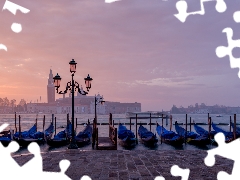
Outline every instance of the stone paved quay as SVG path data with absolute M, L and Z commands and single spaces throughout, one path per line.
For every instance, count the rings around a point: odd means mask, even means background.
M 155 177 L 161 175 L 167 180 L 169 179 L 174 180 L 180 180 L 182 177 L 173 177 L 170 173 L 171 166 L 176 164 L 183 168 L 190 168 L 190 180 L 198 180 L 209 179 L 213 180 L 217 179 L 217 173 L 220 171 L 226 171 L 227 173 L 231 173 L 233 165 L 233 161 L 216 156 L 216 164 L 212 167 L 205 166 L 204 162 L 207 152 L 203 150 L 171 150 L 167 151 L 145 150 L 138 151 L 118 150 L 107 150 L 101 151 L 93 150 L 89 151 L 77 150 L 66 150 L 66 151 L 42 153 L 43 161 L 43 167 L 44 171 L 60 172 L 59 163 L 62 159 L 66 159 L 70 160 L 71 164 L 66 173 L 72 180 L 80 180 L 83 175 L 89 175 L 93 180 L 97 179 L 108 180 L 126 179 L 139 180 L 154 180 Z M 14 159 L 21 165 L 23 165 L 33 157 L 32 155 L 16 154 L 18 155 L 13 155 Z

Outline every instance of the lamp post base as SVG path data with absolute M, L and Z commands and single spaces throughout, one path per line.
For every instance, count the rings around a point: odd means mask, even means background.
M 68 147 L 68 149 L 78 149 L 78 147 L 76 143 L 76 140 L 74 139 L 72 139 Z

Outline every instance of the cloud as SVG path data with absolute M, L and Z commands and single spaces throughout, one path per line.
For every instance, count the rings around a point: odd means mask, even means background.
M 135 81 L 137 82 L 135 83 L 142 84 L 150 86 L 157 86 L 174 87 L 178 87 L 178 88 L 187 86 L 192 85 L 198 85 L 196 84 L 191 83 L 189 82 L 194 82 L 194 81 L 196 77 L 195 78 L 191 77 L 177 77 L 173 78 L 158 78 L 145 81 L 139 80 Z
M 192 101 L 198 98 L 209 101 L 206 94 L 212 93 L 212 102 L 222 97 L 228 87 L 232 87 L 239 83 L 237 76 L 237 69 L 231 69 L 228 58 L 217 59 L 215 52 L 216 47 L 220 45 L 227 46 L 227 39 L 221 32 L 224 27 L 232 27 L 234 31 L 234 39 L 240 38 L 239 24 L 234 23 L 232 16 L 239 7 L 239 2 L 227 1 L 228 8 L 226 12 L 221 14 L 215 11 L 215 1 L 206 3 L 206 14 L 202 16 L 189 16 L 184 24 L 178 21 L 173 15 L 177 13 L 175 5 L 176 1 L 165 1 L 125 0 L 109 4 L 96 0 L 74 0 L 70 3 L 64 0 L 54 1 L 32 1 L 22 0 L 20 4 L 31 11 L 27 14 L 20 13 L 15 16 L 7 11 L 2 11 L 0 16 L 1 24 L 0 36 L 1 42 L 8 47 L 8 52 L 0 51 L 0 84 L 9 86 L 13 83 L 19 83 L 19 94 L 35 96 L 41 95 L 46 102 L 46 91 L 47 77 L 51 67 L 55 76 L 56 72 L 61 75 L 63 84 L 70 80 L 69 62 L 73 57 L 77 63 L 76 79 L 80 84 L 84 84 L 83 79 L 88 73 L 94 78 L 90 96 L 100 92 L 110 101 L 121 100 L 132 102 L 139 101 L 145 103 L 143 107 L 157 107 L 163 100 L 162 106 L 169 108 L 177 101 L 181 104 L 188 103 L 192 105 Z M 12 22 L 20 22 L 24 28 L 20 34 L 15 34 L 10 30 Z M 189 0 L 189 11 L 199 10 L 199 4 Z M 22 86 L 36 86 L 35 91 L 25 93 Z M 233 89 L 231 97 L 238 95 L 237 87 Z M 235 103 L 227 97 L 222 103 Z M 16 100 L 18 95 L 13 91 L 9 91 L 9 98 L 13 93 Z M 180 92 L 179 97 L 170 98 Z M 186 96 L 191 97 L 188 101 Z

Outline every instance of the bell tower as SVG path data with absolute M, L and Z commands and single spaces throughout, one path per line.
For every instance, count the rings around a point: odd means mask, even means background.
M 52 71 L 50 68 L 49 80 L 48 78 L 47 93 L 47 99 L 48 101 L 46 102 L 50 103 L 54 103 L 55 101 L 55 89 L 53 81 L 53 76 Z

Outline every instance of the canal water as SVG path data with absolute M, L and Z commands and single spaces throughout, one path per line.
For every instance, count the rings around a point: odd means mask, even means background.
M 43 131 L 43 118 L 44 114 L 20 114 L 21 118 L 21 127 L 22 131 L 27 130 L 34 124 L 37 117 L 37 125 L 38 131 Z M 87 123 L 88 119 L 92 122 L 95 114 L 74 114 L 77 119 L 78 124 L 82 124 L 77 126 L 77 133 L 84 129 L 83 123 Z M 0 124 L 6 123 L 10 124 L 7 129 L 15 129 L 14 120 L 14 114 L 0 114 Z M 57 127 L 56 132 L 63 130 L 66 125 L 67 121 L 67 114 L 56 114 L 55 116 L 57 121 L 56 126 Z M 188 123 L 190 122 L 190 116 L 192 121 L 192 122 L 199 123 L 207 123 L 208 115 L 206 114 L 188 114 Z M 233 121 L 233 115 L 222 115 L 222 117 L 217 117 L 217 114 L 210 114 L 212 121 L 217 124 L 221 123 L 225 124 L 229 124 L 230 116 L 232 117 L 232 123 Z M 124 114 L 113 114 L 112 116 L 115 123 L 129 123 L 130 119 Z M 170 145 L 165 144 L 161 144 L 160 138 L 157 146 L 151 149 L 158 150 L 175 150 L 176 148 Z M 185 124 L 186 115 L 184 114 L 172 114 L 174 124 L 175 120 L 176 122 Z M 108 136 L 108 125 L 98 125 L 99 133 L 99 137 Z M 49 148 L 47 144 L 40 146 L 42 152 L 53 151 L 57 151 L 66 149 L 68 147 L 54 148 Z M 109 115 L 97 115 L 98 123 L 108 123 Z M 45 129 L 47 128 L 52 120 L 52 114 L 45 114 Z M 139 141 L 135 148 L 130 150 L 146 150 L 151 148 L 145 146 Z M 192 145 L 184 144 L 181 149 L 191 150 L 200 149 L 197 147 Z M 169 130 L 170 126 L 170 120 L 166 121 L 164 118 L 163 123 L 164 127 Z M 151 119 L 138 119 L 138 123 L 149 123 Z M 152 123 L 157 123 L 162 124 L 162 119 L 160 118 L 152 119 Z M 132 123 L 135 123 L 131 127 L 136 136 L 135 119 L 132 119 Z M 82 150 L 92 150 L 91 144 L 82 148 Z M 156 134 L 156 125 L 151 125 L 151 131 Z M 226 125 L 219 126 L 225 130 L 229 131 L 230 127 Z M 237 124 L 240 124 L 240 114 L 237 114 Z M 20 149 L 19 152 L 24 153 L 29 151 L 26 149 Z M 204 150 L 215 147 L 210 145 L 204 148 Z M 204 129 L 208 130 L 208 125 L 201 125 Z M 125 149 L 120 145 L 118 144 L 118 150 Z M 150 125 L 143 125 L 147 128 L 150 129 Z M 125 126 L 130 130 L 130 124 Z M 18 113 L 17 115 L 17 128 L 18 126 Z M 172 130 L 175 131 L 175 128 L 173 124 Z M 193 125 L 190 130 L 194 131 Z M 191 128 L 188 124 L 188 130 Z M 181 126 L 185 128 L 185 125 Z M 114 125 L 117 127 L 119 125 Z M 157 135 L 158 139 L 160 137 Z

